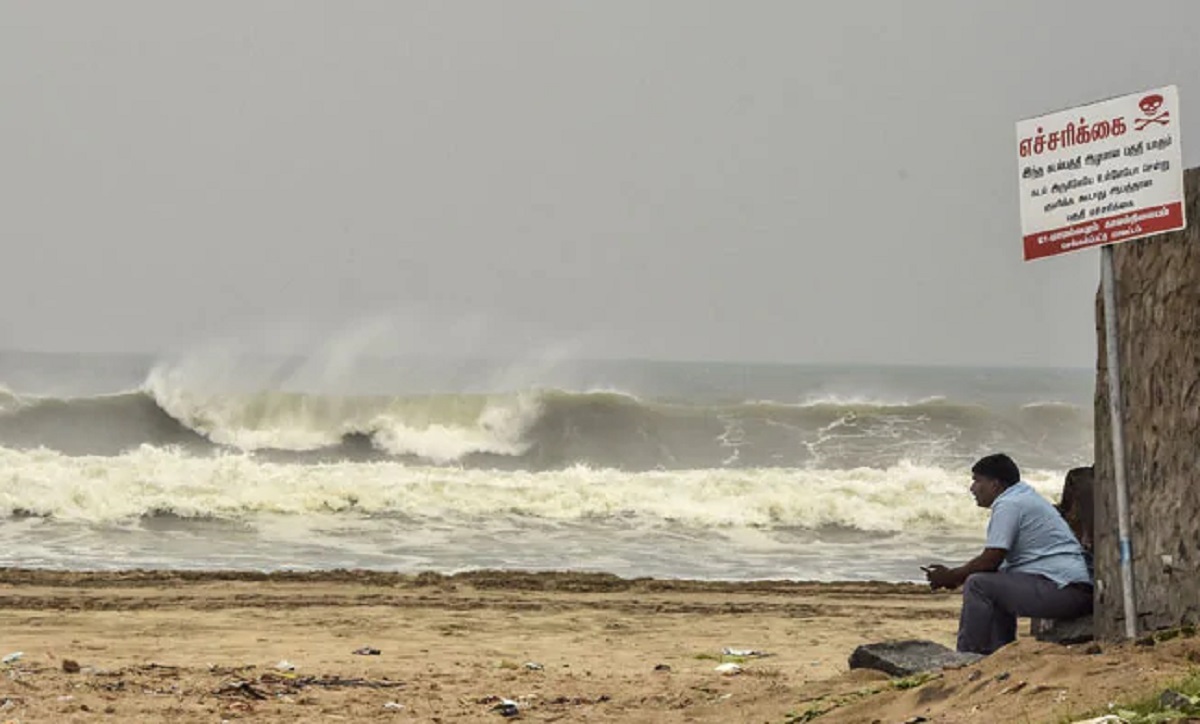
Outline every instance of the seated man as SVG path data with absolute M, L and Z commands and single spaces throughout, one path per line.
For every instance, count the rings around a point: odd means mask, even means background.
M 923 569 L 933 589 L 952 589 L 965 583 L 957 645 L 958 651 L 989 654 L 1016 639 L 1016 617 L 1075 618 L 1092 612 L 1092 582 L 1079 541 L 1053 505 L 1020 479 L 1019 467 L 1005 454 L 995 454 L 982 458 L 973 466 L 971 491 L 980 507 L 992 509 L 983 553 L 954 569 L 935 564 Z

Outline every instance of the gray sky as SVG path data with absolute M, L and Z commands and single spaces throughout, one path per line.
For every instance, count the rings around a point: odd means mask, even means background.
M 231 337 L 267 345 L 352 338 L 385 352 L 508 354 L 547 346 L 583 356 L 834 362 L 1090 365 L 1094 361 L 1093 298 L 1100 264 L 1095 250 L 1028 264 L 1021 260 L 1014 124 L 1020 118 L 1174 82 L 1181 87 L 1185 166 L 1196 166 L 1198 144 L 1185 137 L 1200 121 L 1200 3 L 1181 2 L 611 2 L 8 2 L 0 26 L 0 245 L 0 349 L 161 351 Z

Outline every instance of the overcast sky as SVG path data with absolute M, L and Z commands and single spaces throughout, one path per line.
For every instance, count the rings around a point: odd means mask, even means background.
M 583 356 L 723 360 L 1086 366 L 1094 363 L 1093 301 L 1100 261 L 1094 249 L 1034 263 L 1022 262 L 1014 123 L 1056 109 L 1172 83 L 1181 87 L 1185 166 L 1196 166 L 1199 143 L 1187 136 L 1200 122 L 1200 2 L 645 2 L 108 2 L 7 2 L 0 23 L 0 348 L 83 351 L 160 351 L 232 337 L 251 343 L 360 337 L 386 352 L 504 354 L 550 346 Z

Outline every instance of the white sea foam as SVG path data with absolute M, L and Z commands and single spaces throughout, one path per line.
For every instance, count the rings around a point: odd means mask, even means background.
M 470 425 L 458 426 L 436 423 L 423 427 L 414 427 L 391 416 L 381 415 L 370 423 L 374 443 L 381 449 L 393 455 L 413 455 L 437 463 L 447 463 L 459 460 L 471 453 L 487 453 L 518 457 L 528 449 L 528 443 L 523 441 L 524 432 L 538 417 L 540 406 L 534 395 L 517 395 L 510 397 L 499 397 L 489 400 Z
M 367 434 L 377 448 L 394 455 L 413 455 L 437 463 L 454 462 L 473 452 L 520 456 L 528 447 L 522 440 L 526 428 L 536 420 L 541 407 L 536 393 L 505 395 L 351 396 L 313 396 L 300 393 L 272 391 L 236 393 L 218 386 L 211 392 L 190 380 L 176 368 L 155 368 L 142 387 L 172 418 L 216 443 L 248 451 L 268 449 L 302 451 L 337 446 L 348 433 Z
M 81 522 L 114 523 L 165 513 L 184 517 L 247 519 L 261 514 L 302 516 L 350 512 L 361 514 L 461 521 L 508 515 L 548 521 L 618 519 L 632 526 L 674 524 L 695 528 L 839 528 L 884 532 L 979 532 L 986 513 L 973 506 L 965 473 L 905 464 L 886 469 L 827 470 L 772 469 L 629 472 L 581 467 L 548 472 L 500 471 L 405 465 L 395 463 L 281 464 L 261 461 L 250 455 L 191 456 L 174 450 L 145 447 L 117 457 L 70 457 L 46 450 L 18 451 L 0 448 L 0 514 L 23 513 Z M 1028 477 L 1044 494 L 1058 490 L 1062 476 L 1056 473 L 1035 473 Z

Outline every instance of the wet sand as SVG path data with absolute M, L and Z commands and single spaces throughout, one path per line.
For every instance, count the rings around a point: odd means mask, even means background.
M 1090 710 L 1106 697 L 1145 687 L 1200 660 L 1200 645 L 1190 638 L 1163 643 L 1154 648 L 1105 646 L 1102 654 L 1022 641 L 976 666 L 948 672 L 913 689 L 898 689 L 880 674 L 847 671 L 847 656 L 860 643 L 898 638 L 926 638 L 952 644 L 959 597 L 913 585 L 880 583 L 705 582 L 618 578 L 599 574 L 479 572 L 448 577 L 431 574 L 412 576 L 357 571 L 265 575 L 163 572 L 88 573 L 0 570 L 0 656 L 20 650 L 24 655 L 0 674 L 0 722 L 121 721 L 502 721 L 502 698 L 515 701 L 522 721 L 675 722 L 784 722 L 824 710 L 818 721 L 901 721 L 921 714 L 933 721 L 1000 721 L 1001 712 L 1021 712 L 1027 721 L 1060 721 L 1065 714 Z M 722 657 L 726 648 L 764 650 L 769 656 Z M 723 676 L 714 667 L 734 660 L 742 673 Z M 355 654 L 365 646 L 379 654 Z

